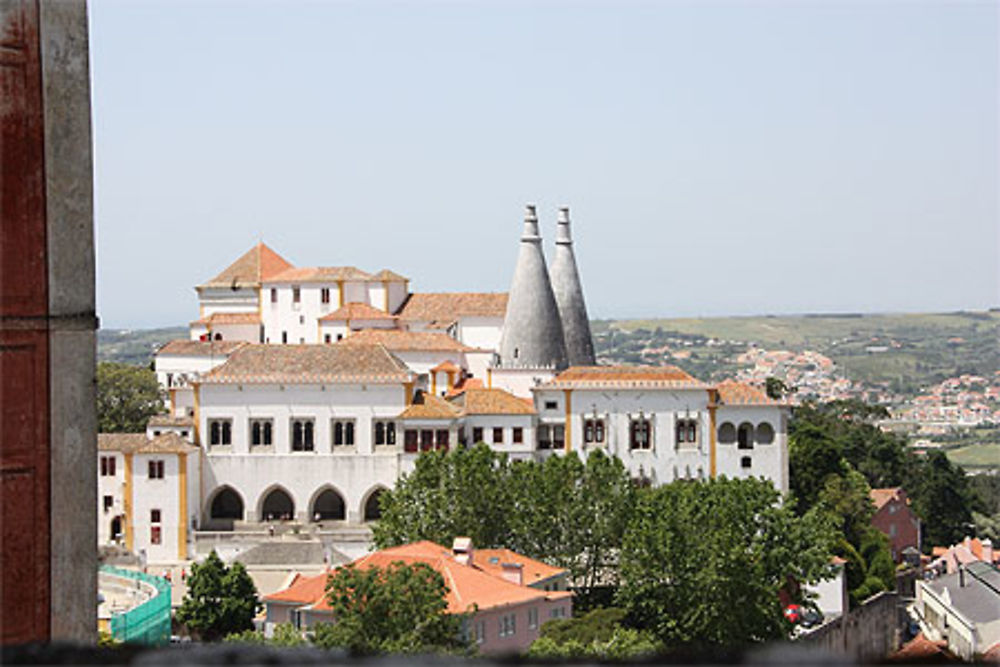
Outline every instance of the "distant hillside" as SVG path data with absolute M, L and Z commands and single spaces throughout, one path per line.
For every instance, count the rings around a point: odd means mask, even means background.
M 835 315 L 812 315 L 598 321 L 592 323 L 598 354 L 607 361 L 644 362 L 641 350 L 656 346 L 658 339 L 685 338 L 690 340 L 691 359 L 688 363 L 674 362 L 703 378 L 728 371 L 727 362 L 734 352 L 750 343 L 768 349 L 813 350 L 828 356 L 853 380 L 877 383 L 892 383 L 900 392 L 909 393 L 922 386 L 964 373 L 990 375 L 1000 367 L 1000 313 L 992 311 L 937 314 Z
M 125 330 L 104 329 L 98 330 L 97 341 L 98 361 L 112 361 L 145 366 L 151 364 L 154 350 L 169 340 L 188 337 L 188 329 L 184 327 L 142 330 Z

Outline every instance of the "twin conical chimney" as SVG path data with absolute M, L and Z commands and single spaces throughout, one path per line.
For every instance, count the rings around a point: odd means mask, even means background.
M 567 355 L 562 325 L 544 257 L 535 206 L 527 205 L 520 249 L 512 283 L 509 293 L 507 309 L 499 348 L 500 366 L 508 368 L 554 368 L 559 371 L 567 366 Z
M 584 297 L 574 254 L 570 229 L 569 207 L 562 207 L 559 211 L 557 225 L 555 254 L 550 269 L 550 278 L 558 308 L 563 331 L 569 366 L 591 366 L 596 364 L 594 349 Z

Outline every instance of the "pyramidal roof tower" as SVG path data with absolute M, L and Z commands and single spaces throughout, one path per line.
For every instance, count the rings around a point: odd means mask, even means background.
M 558 308 L 564 335 L 569 366 L 591 366 L 596 364 L 594 349 L 584 297 L 574 254 L 570 230 L 569 207 L 562 207 L 559 211 L 557 225 L 555 254 L 550 267 L 550 278 Z
M 541 244 L 535 207 L 527 205 L 520 249 L 509 296 L 499 350 L 500 366 L 510 368 L 553 368 L 561 370 L 568 366 L 564 335 Z

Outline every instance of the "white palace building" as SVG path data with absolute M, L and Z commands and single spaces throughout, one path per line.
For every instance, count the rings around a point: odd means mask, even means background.
M 99 540 L 122 539 L 130 550 L 144 552 L 151 563 L 191 558 L 190 542 L 201 531 L 253 529 L 283 521 L 300 526 L 352 526 L 378 518 L 378 494 L 411 469 L 422 451 L 483 443 L 516 459 L 539 459 L 552 455 L 587 455 L 596 449 L 619 457 L 637 480 L 658 485 L 680 479 L 762 476 L 788 491 L 787 405 L 746 384 L 701 382 L 674 366 L 596 366 L 585 303 L 572 246 L 568 209 L 560 209 L 553 262 L 546 264 L 534 207 L 528 206 L 510 293 L 411 293 L 408 279 L 386 269 L 373 274 L 353 267 L 295 267 L 261 242 L 197 289 L 200 315 L 190 326 L 190 339 L 170 341 L 155 354 L 155 373 L 169 396 L 169 414 L 153 417 L 143 435 L 105 435 L 100 438 Z

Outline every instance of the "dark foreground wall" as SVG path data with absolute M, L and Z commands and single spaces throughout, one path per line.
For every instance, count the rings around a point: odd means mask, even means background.
M 801 643 L 832 653 L 840 654 L 860 662 L 873 662 L 882 660 L 899 647 L 901 634 L 901 618 L 898 606 L 898 595 L 893 592 L 883 592 L 869 599 L 846 615 L 824 624 L 801 638 Z

